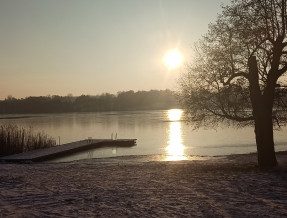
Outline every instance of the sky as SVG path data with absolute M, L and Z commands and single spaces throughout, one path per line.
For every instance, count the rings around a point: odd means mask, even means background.
M 18 98 L 23 98 L 29 96 L 66 95 L 71 94 L 75 96 L 108 93 L 115 94 L 119 91 L 161 89 L 177 90 L 177 80 L 185 65 L 190 62 L 193 54 L 192 48 L 195 42 L 207 32 L 209 23 L 214 22 L 221 9 L 221 4 L 229 4 L 230 0 L 75 0 L 0 0 L 0 99 L 4 99 L 9 95 Z M 182 54 L 182 64 L 171 70 L 163 60 L 167 52 L 176 49 Z

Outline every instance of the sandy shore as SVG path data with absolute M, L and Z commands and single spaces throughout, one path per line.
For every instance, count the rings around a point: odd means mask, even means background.
M 256 158 L 255 154 L 245 155 L 237 155 L 207 160 L 200 160 L 176 162 L 141 161 L 140 157 L 121 158 L 111 161 L 84 161 L 56 164 L 47 163 L 33 164 L 0 164 L 0 217 L 132 217 L 192 217 L 196 216 L 213 217 L 260 217 L 264 216 L 277 217 L 287 217 L 287 152 L 276 155 L 282 168 L 270 171 L 259 171 L 256 166 Z

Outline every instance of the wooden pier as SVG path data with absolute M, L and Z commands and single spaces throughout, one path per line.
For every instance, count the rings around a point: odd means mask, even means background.
M 83 140 L 65 144 L 60 145 L 53 147 L 41 149 L 34 150 L 18 154 L 1 157 L 0 161 L 11 162 L 36 162 L 48 160 L 74 153 L 81 151 L 90 149 L 94 148 L 109 147 L 131 147 L 136 145 L 136 139 L 119 139 L 115 140 L 107 139 L 86 139 L 88 140 Z

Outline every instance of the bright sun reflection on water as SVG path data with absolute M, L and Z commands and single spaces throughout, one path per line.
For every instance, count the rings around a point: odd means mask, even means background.
M 168 115 L 169 121 L 179 121 L 181 119 L 182 113 L 183 111 L 179 109 L 172 109 L 168 111 Z
M 168 111 L 168 115 L 169 121 L 173 121 L 174 122 L 170 122 L 168 131 L 169 135 L 168 145 L 166 149 L 167 154 L 166 161 L 170 161 L 187 160 L 187 158 L 185 155 L 185 147 L 183 144 L 182 137 L 182 133 L 180 120 L 182 115 L 182 110 L 178 109 L 173 109 Z

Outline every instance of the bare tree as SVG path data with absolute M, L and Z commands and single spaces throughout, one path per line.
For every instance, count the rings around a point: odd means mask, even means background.
M 214 125 L 224 120 L 241 125 L 254 125 L 259 166 L 263 168 L 277 166 L 277 161 L 275 156 L 273 130 L 274 125 L 281 125 L 285 123 L 287 114 L 286 90 L 284 86 L 284 79 L 287 68 L 287 44 L 286 29 L 287 25 L 286 8 L 286 0 L 237 0 L 231 2 L 230 6 L 224 6 L 223 11 L 218 17 L 215 23 L 210 24 L 208 33 L 201 39 L 195 47 L 196 58 L 188 67 L 186 72 L 182 76 L 179 82 L 180 88 L 180 96 L 188 118 L 195 127 Z

